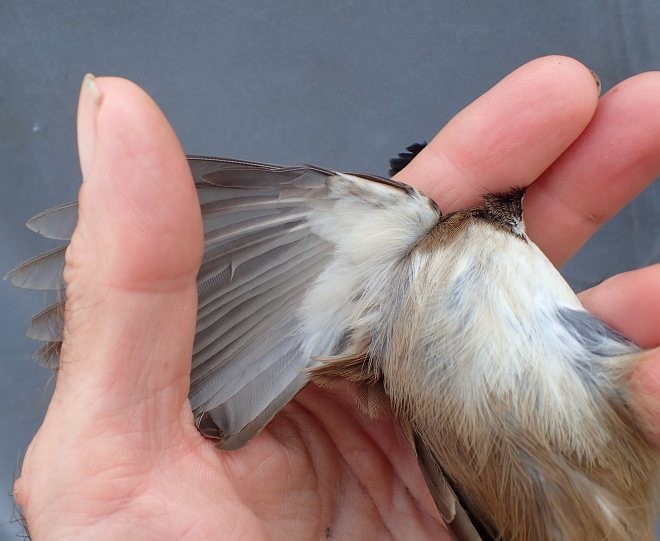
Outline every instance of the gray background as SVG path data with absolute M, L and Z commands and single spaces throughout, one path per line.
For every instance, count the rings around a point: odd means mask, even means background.
M 660 0 L 558 0 L 477 1 L 455 0 L 390 2 L 373 0 L 245 2 L 74 1 L 58 2 L 0 0 L 0 274 L 49 245 L 23 227 L 24 220 L 46 207 L 75 198 L 80 178 L 75 145 L 75 110 L 80 81 L 85 72 L 128 77 L 143 86 L 159 102 L 189 153 L 222 155 L 279 163 L 309 162 L 334 168 L 385 173 L 387 160 L 410 143 L 431 137 L 452 115 L 520 64 L 537 56 L 558 52 L 576 57 L 600 74 L 605 90 L 631 74 L 660 68 Z M 44 305 L 42 295 L 0 285 L 0 539 L 13 539 L 22 531 L 12 519 L 11 485 L 25 449 L 42 418 L 53 385 L 49 374 L 30 359 L 36 344 L 23 336 L 27 320 Z M 563 271 L 575 287 L 583 288 L 614 273 L 660 261 L 660 184 L 656 184 L 609 223 Z

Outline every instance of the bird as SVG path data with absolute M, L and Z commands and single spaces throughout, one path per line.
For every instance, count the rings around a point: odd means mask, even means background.
M 191 156 L 187 157 L 200 202 L 204 228 L 204 256 L 197 276 L 198 308 L 189 397 L 198 430 L 228 452 L 244 446 L 310 381 L 320 386 L 347 385 L 361 410 L 376 418 L 388 404 L 412 448 L 436 506 L 455 538 L 461 541 L 512 540 L 652 540 L 657 507 L 660 454 L 648 432 L 632 412 L 631 372 L 647 352 L 588 312 L 555 267 L 527 235 L 523 215 L 524 188 L 485 194 L 477 206 L 446 214 L 425 194 L 392 178 L 335 171 L 311 165 L 279 166 L 226 158 Z M 43 365 L 57 370 L 63 335 L 66 285 L 63 279 L 65 244 L 15 267 L 8 276 L 16 287 L 57 291 L 57 301 L 33 318 L 27 335 L 45 343 L 38 354 Z M 29 228 L 46 237 L 69 241 L 76 226 L 78 209 L 76 201 L 44 211 L 27 222 Z M 426 145 L 416 143 L 390 162 L 392 176 L 406 166 Z

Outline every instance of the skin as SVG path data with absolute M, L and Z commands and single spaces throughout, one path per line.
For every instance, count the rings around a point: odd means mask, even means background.
M 389 413 L 375 422 L 360 413 L 346 394 L 307 386 L 249 446 L 232 453 L 219 452 L 195 430 L 187 397 L 196 308 L 195 277 L 202 253 L 202 232 L 198 204 L 181 146 L 164 116 L 145 92 L 126 80 L 102 77 L 95 81 L 102 98 L 97 104 L 83 85 L 78 114 L 80 162 L 85 180 L 80 193 L 80 220 L 67 256 L 68 309 L 61 369 L 45 421 L 28 448 L 14 496 L 24 512 L 33 539 L 121 539 L 139 532 L 142 539 L 382 539 L 393 538 L 436 539 L 443 527 L 412 454 Z M 599 99 L 596 82 L 587 68 L 573 59 L 555 56 L 538 59 L 519 68 L 452 119 L 398 178 L 428 192 L 446 212 L 476 203 L 479 193 L 532 183 L 525 199 L 527 230 L 558 266 L 572 256 L 603 222 L 642 191 L 660 172 L 660 117 L 647 112 L 660 109 L 660 73 L 644 73 L 622 82 Z M 582 295 L 588 309 L 646 348 L 660 345 L 660 264 L 612 278 Z M 646 357 L 634 375 L 639 414 L 660 441 L 660 355 L 657 350 Z

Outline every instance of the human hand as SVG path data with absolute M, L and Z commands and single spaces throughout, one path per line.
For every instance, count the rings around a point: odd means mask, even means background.
M 377 538 L 448 538 L 412 453 L 390 414 L 374 421 L 359 412 L 347 394 L 308 386 L 247 446 L 231 453 L 221 452 L 195 430 L 187 397 L 196 308 L 195 278 L 202 251 L 201 217 L 187 163 L 174 133 L 154 103 L 139 89 L 123 79 L 96 79 L 100 104 L 83 88 L 79 108 L 79 148 L 84 180 L 80 195 L 80 220 L 66 258 L 67 302 L 66 331 L 56 388 L 43 425 L 29 447 L 15 491 L 34 539 L 122 539 L 139 533 L 144 539 Z M 444 212 L 473 204 L 480 193 L 531 183 L 525 199 L 526 223 L 531 236 L 556 264 L 564 263 L 603 222 L 642 190 L 660 172 L 660 121 L 646 111 L 658 109 L 660 74 L 644 74 L 623 82 L 598 101 L 595 81 L 583 65 L 565 57 L 547 57 L 523 66 L 459 114 L 399 176 L 434 197 Z M 660 345 L 660 265 L 616 277 L 583 294 L 583 302 L 594 313 L 644 347 Z M 640 389 L 656 401 L 644 401 L 639 413 L 649 419 L 660 419 L 660 359 L 657 354 L 639 369 Z

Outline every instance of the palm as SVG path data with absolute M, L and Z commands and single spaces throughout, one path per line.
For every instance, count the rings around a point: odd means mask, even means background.
M 351 399 L 339 393 L 326 393 L 311 386 L 298 396 L 252 444 L 233 454 L 214 454 L 220 461 L 238 497 L 275 539 L 291 539 L 336 538 L 341 539 L 382 539 L 391 536 L 395 538 L 438 539 L 438 532 L 444 529 L 411 453 L 390 415 L 374 422 L 352 407 Z
M 195 430 L 187 397 L 196 308 L 195 276 L 201 255 L 201 227 L 198 204 L 183 153 L 165 119 L 148 97 L 124 80 L 104 79 L 98 83 L 104 97 L 98 109 L 83 93 L 79 113 L 81 162 L 86 180 L 80 195 L 80 221 L 67 256 L 67 330 L 57 388 L 43 426 L 31 444 L 15 491 L 35 539 L 62 531 L 61 538 L 122 538 L 139 529 L 143 538 L 287 538 L 438 538 L 443 527 L 411 453 L 390 414 L 371 421 L 356 409 L 347 393 L 306 387 L 251 444 L 233 453 L 221 452 Z M 643 112 L 657 107 L 657 74 L 647 74 L 625 82 L 598 105 L 594 81 L 586 69 L 570 59 L 547 58 L 520 69 L 458 115 L 400 176 L 436 198 L 444 212 L 473 204 L 479 194 L 534 180 L 525 201 L 526 223 L 532 237 L 558 266 L 571 256 L 602 222 L 642 190 L 660 170 L 660 122 Z M 583 296 L 588 308 L 646 348 L 660 343 L 660 308 L 660 268 L 655 266 L 608 281 Z M 639 369 L 639 391 L 653 396 L 638 413 L 647 420 L 659 419 L 657 377 L 658 353 Z M 630 134 L 613 164 L 598 149 L 611 146 L 621 133 Z

